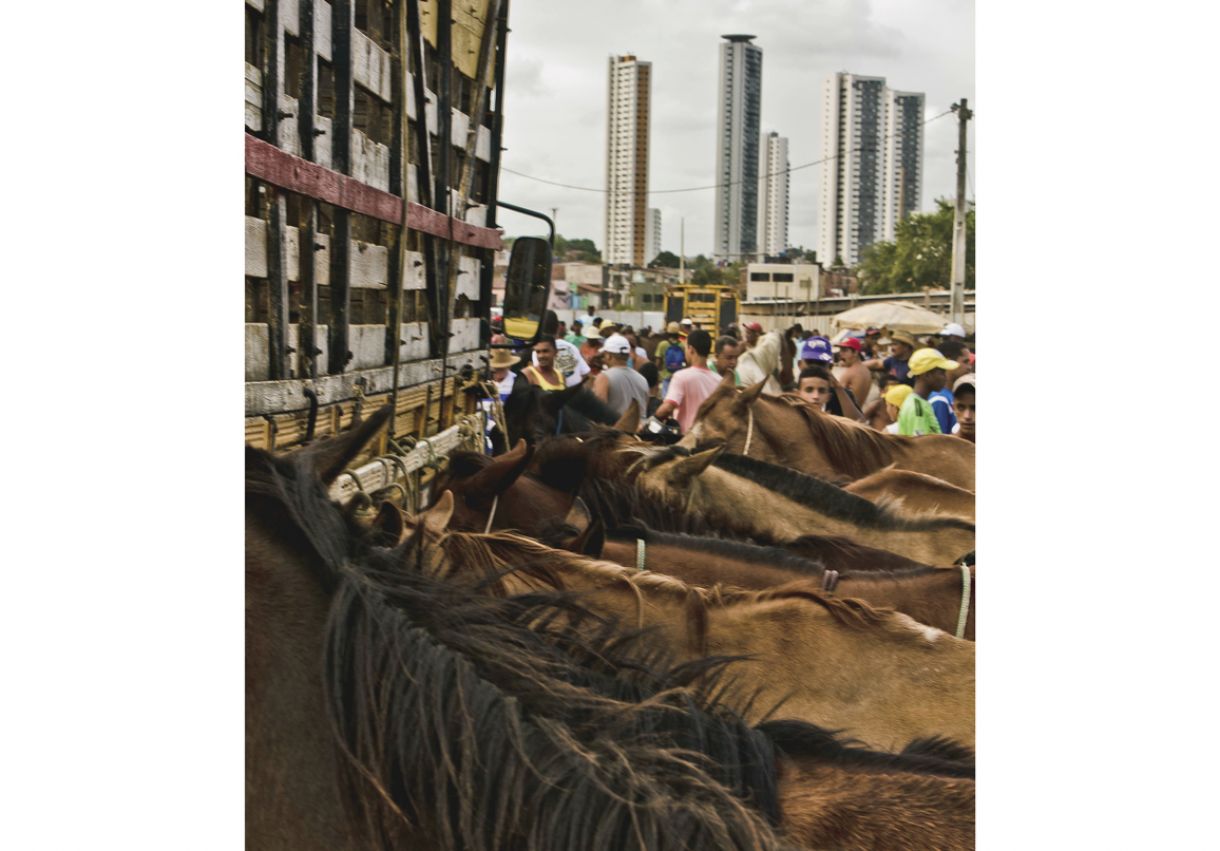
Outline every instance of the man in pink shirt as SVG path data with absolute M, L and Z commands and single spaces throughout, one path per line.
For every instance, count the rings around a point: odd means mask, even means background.
M 664 400 L 655 413 L 656 420 L 663 420 L 672 414 L 678 420 L 682 433 L 688 432 L 694 424 L 695 415 L 702 403 L 720 385 L 721 377 L 707 368 L 707 361 L 711 351 L 712 339 L 706 330 L 699 329 L 691 332 L 686 339 L 686 358 L 688 366 L 675 372 L 672 377 Z

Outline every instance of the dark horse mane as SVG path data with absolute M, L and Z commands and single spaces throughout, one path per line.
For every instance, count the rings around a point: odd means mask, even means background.
M 532 444 L 535 438 L 556 434 L 557 429 L 562 433 L 579 433 L 589 431 L 599 425 L 613 426 L 619 419 L 619 415 L 605 403 L 583 386 L 568 387 L 561 391 L 547 392 L 519 377 L 504 405 L 506 424 L 510 431 L 509 444 L 524 436 Z M 558 418 L 561 412 L 563 416 L 562 424 Z M 524 433 L 527 427 L 531 430 L 529 434 Z
M 906 517 L 816 477 L 751 457 L 725 453 L 713 462 L 714 466 L 744 478 L 795 501 L 807 504 L 828 515 L 846 520 L 856 525 L 878 529 L 902 529 L 919 530 L 953 528 L 974 531 L 976 525 L 962 518 L 925 515 Z
M 974 753 L 971 749 L 950 740 L 938 737 L 916 740 L 898 754 L 869 750 L 828 730 L 797 722 L 774 720 L 762 722 L 757 728 L 766 732 L 778 750 L 791 757 L 814 757 L 821 763 L 883 771 L 892 771 L 973 779 L 975 775 Z
M 777 398 L 760 396 L 754 403 L 763 398 L 770 404 L 783 405 L 794 409 L 802 415 L 831 464 L 840 472 L 852 478 L 857 478 L 870 474 L 894 461 L 891 443 L 886 440 L 888 436 L 864 426 L 859 426 L 846 419 L 820 411 L 799 397 L 789 395 Z
M 498 600 L 432 579 L 414 562 L 422 557 L 421 534 L 396 550 L 361 549 L 342 516 L 304 464 L 247 450 L 248 506 L 285 537 L 304 537 L 333 596 L 327 630 L 324 675 L 328 713 L 348 763 L 345 800 L 386 847 L 406 833 L 424 834 L 437 849 L 779 847 L 772 826 L 779 820 L 774 755 L 769 739 L 718 703 L 723 658 L 673 667 L 637 633 L 624 633 L 611 623 L 578 630 L 592 619 L 570 595 L 548 592 Z
M 664 502 L 644 497 L 635 486 L 631 476 L 624 476 L 622 462 L 614 460 L 615 450 L 621 443 L 621 435 L 613 432 L 582 437 L 580 442 L 570 437 L 550 438 L 538 446 L 532 463 L 536 470 L 534 475 L 546 485 L 580 496 L 610 535 L 621 529 L 646 529 L 652 534 L 671 533 L 775 548 L 815 561 L 835 557 L 852 560 L 870 559 L 898 575 L 935 568 L 887 551 L 868 548 L 842 537 L 810 535 L 788 542 L 777 542 L 757 533 L 751 536 L 735 535 L 732 530 L 710 523 L 700 515 L 685 512 Z M 690 455 L 689 449 L 675 445 L 649 451 L 649 464 Z M 558 541 L 551 541 L 552 545 L 563 546 Z

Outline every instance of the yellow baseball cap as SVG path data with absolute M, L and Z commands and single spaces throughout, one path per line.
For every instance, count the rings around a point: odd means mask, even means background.
M 901 408 L 903 403 L 906 399 L 914 390 L 911 386 L 904 384 L 892 384 L 884 391 L 883 398 L 887 404 L 892 405 L 896 408 Z
M 944 357 L 938 350 L 930 348 L 923 348 L 914 352 L 910 357 L 908 363 L 909 375 L 916 376 L 924 374 L 933 369 L 939 368 L 947 370 L 957 369 L 959 364 Z

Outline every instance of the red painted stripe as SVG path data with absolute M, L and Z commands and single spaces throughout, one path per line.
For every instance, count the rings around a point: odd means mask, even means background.
M 346 175 L 287 153 L 272 145 L 247 133 L 245 137 L 246 173 L 284 189 L 394 224 L 401 224 L 402 199 Z M 500 230 L 470 224 L 409 201 L 407 227 L 467 245 L 500 250 L 503 246 Z

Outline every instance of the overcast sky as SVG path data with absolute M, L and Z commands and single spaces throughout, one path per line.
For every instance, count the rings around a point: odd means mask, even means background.
M 763 51 L 761 132 L 775 130 L 788 138 L 791 167 L 821 158 L 821 85 L 828 72 L 841 71 L 886 77 L 890 88 L 926 93 L 927 117 L 936 116 L 964 96 L 974 110 L 974 2 L 966 0 L 605 0 L 511 0 L 502 166 L 534 176 L 587 187 L 604 188 L 608 56 L 631 53 L 652 63 L 651 191 L 714 184 L 714 132 L 720 35 L 750 32 Z M 604 249 L 604 194 L 551 186 L 502 172 L 500 194 L 504 200 L 535 209 L 558 208 L 559 231 L 569 237 L 589 237 Z M 714 189 L 688 193 L 653 195 L 648 205 L 662 210 L 662 248 L 679 252 L 679 219 L 685 217 L 686 254 L 711 254 Z M 952 197 L 955 189 L 956 118 L 950 115 L 925 126 L 923 209 L 932 209 L 937 196 Z M 791 173 L 789 243 L 816 249 L 820 165 Z M 524 217 L 502 210 L 499 221 L 509 235 L 539 232 Z M 970 176 L 974 178 L 973 128 L 969 144 Z

